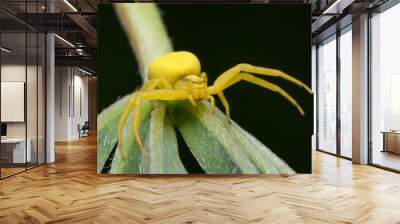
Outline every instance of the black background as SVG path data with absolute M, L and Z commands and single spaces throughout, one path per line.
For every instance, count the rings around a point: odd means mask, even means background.
M 162 15 L 175 50 L 184 50 L 192 52 L 199 57 L 202 64 L 202 70 L 206 72 L 211 84 L 222 72 L 239 63 L 249 63 L 255 65 L 279 69 L 301 80 L 311 87 L 311 13 L 309 5 L 265 5 L 243 4 L 241 5 L 160 5 Z M 224 91 L 227 98 L 230 103 L 232 119 L 255 136 L 299 173 L 311 173 L 311 141 L 313 116 L 312 97 L 305 90 L 279 78 L 263 77 L 279 85 L 298 101 L 306 113 L 305 117 L 301 116 L 295 107 L 280 95 L 249 83 L 241 82 Z M 100 112 L 119 98 L 135 90 L 141 83 L 138 67 L 126 36 L 121 27 L 111 5 L 100 5 L 98 16 L 98 30 L 99 34 L 98 53 L 98 111 Z M 219 109 L 223 107 L 218 103 Z

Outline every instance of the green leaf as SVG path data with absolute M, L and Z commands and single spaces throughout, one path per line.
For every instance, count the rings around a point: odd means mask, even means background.
M 165 114 L 166 108 L 165 103 L 163 102 L 154 101 L 155 105 L 151 115 L 150 127 L 147 140 L 146 141 L 146 147 L 148 151 L 149 158 L 141 161 L 141 173 L 160 174 L 182 174 L 187 173 L 180 159 L 178 149 L 177 141 L 175 131 L 171 121 Z
M 206 173 L 217 174 L 241 173 L 248 174 L 262 173 L 269 174 L 291 174 L 295 173 L 288 165 L 254 137 L 235 123 L 229 124 L 225 115 L 217 109 L 215 113 L 210 113 L 208 104 L 200 103 L 197 109 L 187 102 L 168 102 L 168 110 L 175 123 L 178 127 L 193 154 Z M 165 103 L 155 102 L 153 110 L 150 102 L 144 101 L 142 106 L 141 123 L 139 131 L 142 139 L 145 139 L 145 145 L 148 152 L 149 158 L 145 158 L 141 155 L 140 150 L 132 133 L 131 126 L 133 109 L 127 120 L 123 131 L 124 147 L 126 158 L 122 161 L 117 147 L 110 173 L 119 174 L 137 174 L 141 173 L 162 174 L 176 174 L 187 173 L 180 159 L 174 127 L 169 117 L 165 114 L 166 108 Z M 102 112 L 98 117 L 98 170 L 99 174 L 112 149 L 117 143 L 117 130 L 119 118 L 126 106 L 128 95 Z
M 255 174 L 260 172 L 255 165 L 241 149 L 238 140 L 233 134 L 226 124 L 226 120 L 223 121 L 211 113 L 206 105 L 200 102 L 197 108 L 186 102 L 180 102 L 175 105 L 172 114 L 174 116 L 174 120 L 187 144 L 202 168 L 208 173 L 219 174 L 240 173 Z
M 97 117 L 97 173 L 100 173 L 110 153 L 114 146 L 117 142 L 117 130 L 119 118 L 123 111 L 130 96 L 128 95 L 117 101 L 106 109 L 101 112 Z
M 125 156 L 123 160 L 118 146 L 113 159 L 111 168 L 110 173 L 115 174 L 131 174 L 140 173 L 140 166 L 143 156 L 140 150 L 140 148 L 135 139 L 134 135 L 132 131 L 132 119 L 135 109 L 133 108 L 127 120 L 123 129 L 123 148 Z M 150 119 L 151 103 L 148 101 L 143 101 L 142 106 L 140 121 L 139 133 L 142 139 L 146 139 L 148 135 L 150 126 Z
M 257 166 L 261 173 L 266 174 L 286 174 L 290 175 L 295 174 L 295 171 L 293 170 L 281 159 L 268 148 L 253 136 L 238 125 L 232 121 L 232 130 L 243 146 L 242 150 L 246 151 L 249 157 L 253 162 Z M 216 114 L 220 115 L 220 112 Z
M 172 105 L 171 115 L 174 117 L 174 121 L 178 127 L 193 154 L 203 169 L 208 173 L 215 173 L 222 174 L 235 173 L 254 174 L 258 173 L 277 174 L 293 174 L 294 172 L 290 167 L 259 141 L 241 128 L 235 123 L 229 124 L 225 115 L 217 109 L 215 113 L 211 113 L 208 104 L 202 103 L 196 108 L 186 102 L 180 102 Z
M 179 174 L 187 173 L 179 157 L 177 142 L 175 132 L 171 121 L 165 114 L 165 103 L 154 102 L 154 106 L 148 101 L 143 101 L 142 108 L 139 132 L 142 139 L 145 139 L 145 147 L 148 152 L 148 157 L 144 157 L 141 153 L 140 148 L 136 141 L 131 128 L 132 116 L 135 109 L 130 113 L 123 131 L 124 150 L 126 158 L 122 160 L 118 147 L 114 157 L 110 173 L 117 174 L 166 174 L 170 173 Z

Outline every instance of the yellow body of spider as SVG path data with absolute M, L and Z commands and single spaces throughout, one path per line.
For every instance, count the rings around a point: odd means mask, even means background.
M 136 108 L 133 115 L 132 128 L 136 140 L 143 154 L 147 157 L 147 153 L 141 139 L 138 131 L 142 100 L 189 100 L 193 106 L 197 106 L 197 101 L 205 100 L 209 100 L 211 104 L 211 111 L 215 110 L 215 101 L 213 95 L 217 95 L 225 108 L 226 114 L 230 122 L 229 104 L 223 93 L 225 89 L 238 82 L 244 80 L 280 94 L 293 104 L 303 116 L 304 112 L 296 101 L 287 93 L 278 86 L 272 83 L 253 75 L 254 74 L 268 76 L 279 77 L 289 81 L 303 88 L 312 93 L 309 87 L 300 81 L 285 73 L 279 70 L 255 66 L 248 64 L 239 64 L 229 69 L 223 73 L 214 81 L 213 85 L 207 86 L 207 74 L 201 71 L 201 67 L 199 59 L 192 53 L 185 51 L 174 52 L 168 53 L 156 59 L 150 64 L 148 76 L 149 80 L 136 93 L 132 94 L 124 111 L 119 121 L 118 134 L 118 142 L 121 155 L 124 159 L 122 140 L 122 130 L 130 112 L 134 106 Z

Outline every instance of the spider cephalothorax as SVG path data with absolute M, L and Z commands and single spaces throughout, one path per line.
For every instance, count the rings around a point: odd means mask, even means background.
M 304 112 L 296 101 L 287 93 L 278 86 L 272 83 L 252 75 L 254 74 L 268 76 L 279 77 L 289 81 L 305 89 L 311 93 L 310 88 L 300 81 L 285 73 L 279 70 L 255 66 L 248 64 L 239 64 L 229 69 L 223 73 L 214 81 L 213 85 L 208 86 L 206 73 L 201 72 L 200 60 L 193 54 L 186 51 L 173 52 L 168 53 L 154 60 L 150 65 L 148 71 L 149 81 L 144 84 L 138 91 L 132 94 L 119 122 L 118 133 L 118 142 L 122 158 L 124 158 L 122 142 L 122 130 L 130 112 L 135 105 L 135 109 L 133 116 L 133 123 L 132 127 L 135 138 L 143 154 L 147 155 L 145 148 L 142 142 L 138 131 L 142 100 L 189 100 L 193 106 L 197 106 L 197 101 L 205 100 L 209 100 L 211 104 L 211 110 L 214 111 L 215 104 L 213 95 L 217 95 L 222 102 L 229 122 L 230 118 L 229 104 L 223 93 L 225 89 L 238 82 L 244 80 L 280 94 L 293 104 L 303 116 Z

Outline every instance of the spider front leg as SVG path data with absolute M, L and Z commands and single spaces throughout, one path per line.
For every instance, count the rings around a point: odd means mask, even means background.
M 304 112 L 300 105 L 297 102 L 297 101 L 292 98 L 288 93 L 278 86 L 272 83 L 254 76 L 252 74 L 246 73 L 240 73 L 241 78 L 244 80 L 257 85 L 265 88 L 278 93 L 288 100 L 293 105 L 297 108 L 301 115 L 304 115 Z
M 242 63 L 235 66 L 229 69 L 222 74 L 215 80 L 214 85 L 214 86 L 219 87 L 215 89 L 216 93 L 221 91 L 224 89 L 217 89 L 222 87 L 224 87 L 232 85 L 232 83 L 229 85 L 230 82 L 238 76 L 241 72 L 248 73 L 253 73 L 258 75 L 262 75 L 274 77 L 279 77 L 295 84 L 303 88 L 311 94 L 312 94 L 312 90 L 309 87 L 299 80 L 279 70 L 275 69 L 268 68 L 250 65 L 251 64 L 246 64 Z
M 181 100 L 188 99 L 188 94 L 184 91 L 179 91 L 171 89 L 154 89 L 152 90 L 151 90 L 140 92 L 136 98 L 135 103 L 135 111 L 133 117 L 132 127 L 132 131 L 134 134 L 136 141 L 139 146 L 141 151 L 145 157 L 146 158 L 148 157 L 147 152 L 141 138 L 139 131 L 142 100 L 163 100 L 167 101 L 174 100 Z
M 118 126 L 118 146 L 121 157 L 123 160 L 125 157 L 123 147 L 123 128 L 126 121 L 135 104 L 137 98 L 137 94 L 135 91 L 130 97 L 128 101 L 127 105 L 122 114 L 119 121 Z M 172 89 L 172 87 L 168 81 L 165 79 L 161 78 L 159 79 L 154 79 L 150 80 L 146 83 L 143 86 L 139 91 L 140 92 L 160 87 L 168 89 Z
M 302 115 L 304 115 L 304 111 L 297 102 L 297 101 L 293 99 L 290 95 L 278 86 L 272 83 L 257 77 L 249 73 L 245 72 L 235 73 L 239 71 L 235 67 L 220 75 L 214 83 L 214 85 L 210 87 L 210 92 L 213 94 L 217 94 L 221 92 L 225 89 L 238 82 L 244 80 L 262 87 L 267 89 L 278 93 L 284 97 L 296 107 Z

